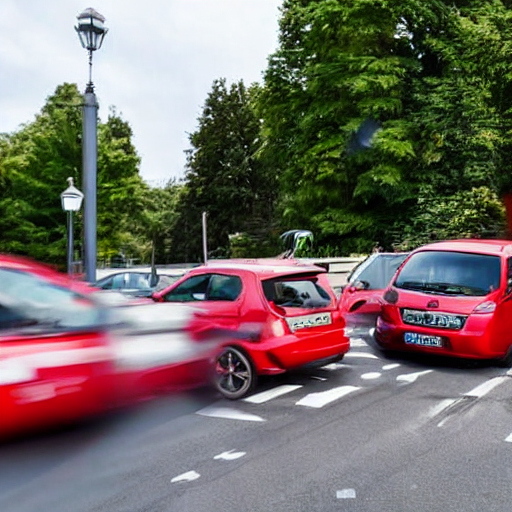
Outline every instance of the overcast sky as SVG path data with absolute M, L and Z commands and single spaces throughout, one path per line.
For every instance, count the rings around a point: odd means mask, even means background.
M 90 4 L 75 0 L 0 0 L 0 132 L 14 132 L 21 124 L 31 122 L 58 85 L 65 82 L 76 83 L 82 92 L 88 79 L 87 52 L 81 46 L 74 28 L 76 16 L 88 7 L 93 7 L 105 17 L 108 31 L 100 50 L 93 54 L 93 80 L 100 107 L 100 119 L 106 120 L 110 106 L 114 106 L 133 129 L 135 146 L 142 159 L 141 176 L 153 186 L 165 184 L 171 177 L 182 178 L 185 161 L 184 151 L 190 147 L 187 134 L 195 131 L 204 102 L 214 80 L 223 77 L 230 83 L 243 79 L 245 83 L 261 82 L 268 56 L 277 48 L 279 8 L 283 0 L 147 0 L 143 2 L 131 0 L 95 0 Z

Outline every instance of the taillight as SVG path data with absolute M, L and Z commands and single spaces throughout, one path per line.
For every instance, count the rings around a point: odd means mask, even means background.
M 270 320 L 270 324 L 269 326 L 271 334 L 275 337 L 281 337 L 287 334 L 288 328 L 287 324 L 286 323 L 283 319 L 277 318 L 272 318 L 271 316 Z
M 473 311 L 473 313 L 481 314 L 492 313 L 496 310 L 496 303 L 492 301 L 485 301 L 477 306 Z

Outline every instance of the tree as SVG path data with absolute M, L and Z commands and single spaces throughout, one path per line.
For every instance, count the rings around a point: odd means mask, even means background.
M 281 177 L 281 206 L 287 228 L 297 227 L 313 229 L 320 244 L 342 247 L 343 252 L 371 250 L 376 240 L 389 249 L 416 213 L 418 200 L 430 189 L 435 197 L 462 197 L 457 193 L 488 185 L 491 193 L 497 193 L 502 175 L 511 175 L 506 159 L 510 118 L 510 67 L 503 64 L 511 58 L 501 49 L 510 47 L 510 2 L 458 2 L 403 0 L 388 2 L 381 0 L 284 0 L 280 22 L 280 46 L 269 61 L 262 98 L 266 156 Z M 357 130 L 369 120 L 380 128 L 360 151 L 351 151 L 351 142 Z M 489 62 L 485 62 L 482 41 L 488 41 L 493 55 Z
M 66 216 L 61 207 L 60 194 L 66 186 L 66 178 L 72 176 L 80 189 L 82 154 L 81 145 L 82 123 L 81 103 L 82 97 L 75 84 L 64 84 L 57 87 L 33 121 L 24 125 L 15 133 L 2 135 L 0 139 L 0 251 L 26 255 L 39 260 L 64 266 L 66 259 Z M 117 251 L 125 238 L 130 236 L 130 223 L 124 221 L 129 217 L 136 220 L 138 205 L 133 199 L 142 196 L 143 183 L 138 173 L 139 159 L 131 142 L 131 127 L 113 109 L 106 123 L 98 123 L 98 246 L 101 251 Z M 80 212 L 76 217 L 77 247 L 79 244 L 82 218 Z
M 228 88 L 224 79 L 213 81 L 212 89 L 205 102 L 197 131 L 189 135 L 192 148 L 187 154 L 186 187 L 178 206 L 179 216 L 173 236 L 178 250 L 176 257 L 191 261 L 200 260 L 202 254 L 201 219 L 203 210 L 208 213 L 208 245 L 216 255 L 227 255 L 229 245 L 229 234 L 237 232 L 253 232 L 270 228 L 276 191 L 274 184 L 275 176 L 255 157 L 260 145 L 260 123 L 256 108 L 256 100 L 259 90 L 256 84 L 247 89 L 241 80 Z

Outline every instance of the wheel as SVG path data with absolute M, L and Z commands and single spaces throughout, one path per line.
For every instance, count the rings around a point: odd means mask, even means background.
M 242 352 L 238 349 L 234 347 L 225 347 L 217 358 L 215 372 L 215 384 L 217 388 L 224 397 L 233 400 L 238 399 L 246 395 L 255 387 L 257 377 L 250 359 Z

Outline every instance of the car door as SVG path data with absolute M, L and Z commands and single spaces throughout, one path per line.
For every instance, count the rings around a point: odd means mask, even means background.
M 216 273 L 205 273 L 197 275 L 190 276 L 162 297 L 165 302 L 188 302 L 198 307 L 191 329 L 197 334 L 207 333 L 221 335 L 223 331 L 233 331 L 239 328 L 240 322 L 240 308 L 243 286 L 241 277 L 237 275 Z

